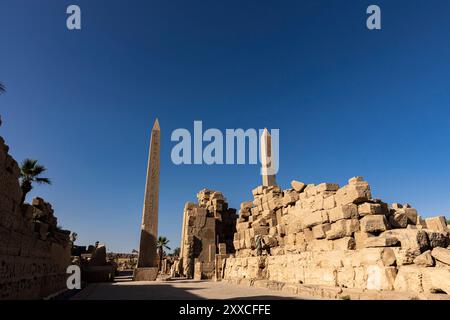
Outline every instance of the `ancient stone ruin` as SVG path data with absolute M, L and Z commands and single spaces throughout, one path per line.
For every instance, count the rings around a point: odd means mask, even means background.
M 51 205 L 40 198 L 35 198 L 31 204 L 20 205 L 22 193 L 19 184 L 19 168 L 17 163 L 8 153 L 8 147 L 0 136 L 0 284 L 0 299 L 33 299 L 46 297 L 66 288 L 66 269 L 71 260 L 71 243 L 69 239 L 70 231 L 62 230 L 57 226 L 57 220 Z
M 224 261 L 223 279 L 228 282 L 267 287 L 293 293 L 330 298 L 348 297 L 353 299 L 364 298 L 429 298 L 432 293 L 450 293 L 450 247 L 449 230 L 444 217 L 422 219 L 416 210 L 409 205 L 396 203 L 389 205 L 378 199 L 373 199 L 369 184 L 360 177 L 353 177 L 343 188 L 334 183 L 308 184 L 292 180 L 292 189 L 282 190 L 277 186 L 259 186 L 253 190 L 253 200 L 241 204 L 233 242 L 236 252 Z M 193 210 L 187 205 L 186 210 Z
M 116 266 L 116 270 L 118 271 L 122 271 L 133 270 L 137 265 L 137 254 L 133 253 L 129 254 L 130 253 L 108 253 L 107 256 L 107 260 L 113 262 Z
M 188 278 L 203 279 L 212 279 L 221 274 L 222 259 L 227 257 L 227 255 L 234 252 L 233 241 L 233 235 L 236 229 L 236 221 L 237 217 L 235 209 L 228 208 L 228 204 L 222 193 L 207 189 L 202 189 L 197 195 L 198 203 L 196 204 L 189 202 L 185 205 L 183 218 L 182 237 L 180 252 L 179 274 Z
M 117 266 L 114 262 L 107 259 L 107 254 L 106 245 L 100 244 L 95 246 L 91 253 L 83 255 L 80 261 L 81 272 L 82 276 L 82 280 L 88 282 L 104 282 L 113 281 Z

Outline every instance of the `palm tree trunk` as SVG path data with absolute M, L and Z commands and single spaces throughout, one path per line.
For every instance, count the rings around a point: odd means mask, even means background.
M 26 197 L 26 196 L 32 189 L 32 187 L 31 182 L 27 181 L 23 181 L 21 185 L 22 194 L 21 201 L 20 205 L 24 204 Z

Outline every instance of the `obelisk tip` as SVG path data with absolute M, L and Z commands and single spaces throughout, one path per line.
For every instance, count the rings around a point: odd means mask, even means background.
M 160 128 L 158 119 L 156 118 L 155 122 L 154 123 L 153 129 L 151 130 L 156 130 L 160 131 Z

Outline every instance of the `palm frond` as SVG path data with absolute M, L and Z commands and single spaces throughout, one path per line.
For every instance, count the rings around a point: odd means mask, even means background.
M 4 93 L 5 91 L 6 93 L 6 88 L 4 84 L 0 82 L 0 94 Z
M 39 178 L 35 178 L 35 181 L 40 184 L 47 184 L 51 185 L 52 183 L 50 179 L 48 178 L 41 178 L 37 177 Z
M 41 174 L 47 170 L 43 165 L 38 165 L 36 164 L 33 169 L 33 171 L 32 169 L 34 175 L 36 175 L 36 176 Z
M 23 160 L 21 166 L 21 171 L 25 174 L 31 174 L 33 170 L 37 163 L 37 160 L 32 159 L 28 158 L 27 158 Z

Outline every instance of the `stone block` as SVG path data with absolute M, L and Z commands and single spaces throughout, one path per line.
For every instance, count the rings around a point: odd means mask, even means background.
M 158 268 L 156 267 L 151 267 L 149 268 L 136 268 L 134 271 L 133 276 L 133 280 L 136 281 L 155 281 L 157 277 L 158 272 Z
M 305 187 L 304 192 L 305 192 L 307 197 L 311 197 L 316 195 L 317 194 L 317 190 L 314 184 L 309 184 Z
M 248 201 L 246 202 L 242 202 L 240 206 L 240 210 L 250 210 L 253 206 L 253 205 L 252 201 Z
M 277 227 L 275 226 L 273 227 L 269 227 L 269 236 L 273 236 L 277 235 Z
M 254 217 L 255 216 L 259 214 L 259 210 L 258 207 L 255 207 L 251 208 L 251 213 Z
M 322 192 L 329 191 L 336 191 L 339 189 L 339 185 L 334 183 L 322 183 L 316 186 L 316 191 L 320 193 Z
M 447 219 L 443 216 L 440 216 L 436 217 L 426 218 L 425 221 L 426 228 L 434 231 L 447 232 L 448 232 L 446 220 Z
M 258 197 L 254 199 L 253 202 L 252 202 L 255 207 L 261 206 L 262 204 L 262 198 L 260 197 Z M 253 211 L 253 208 L 252 209 Z
M 352 237 L 345 237 L 332 241 L 333 249 L 334 250 L 355 250 L 356 248 L 356 243 L 354 238 Z
M 348 184 L 356 184 L 362 182 L 364 182 L 364 178 L 361 176 L 356 176 L 354 177 L 353 177 L 348 180 Z
M 432 257 L 433 257 L 437 260 L 445 264 L 450 265 L 450 249 L 441 248 L 439 247 L 435 247 L 431 252 Z
M 337 284 L 337 273 L 335 268 L 305 268 L 305 284 L 330 286 L 335 287 Z
M 350 264 L 354 267 L 366 266 L 365 267 L 372 265 L 386 266 L 392 266 L 396 261 L 396 256 L 393 250 L 395 248 L 366 248 L 355 251 L 350 258 L 350 261 L 345 264 L 352 263 Z
M 329 251 L 333 250 L 333 241 L 325 239 L 315 239 L 313 240 L 308 242 L 307 246 L 307 250 L 310 251 Z
M 418 215 L 417 220 L 417 225 L 418 227 L 423 229 L 426 228 L 427 228 L 425 221 L 420 215 Z
M 281 236 L 284 236 L 286 234 L 285 230 L 285 226 L 281 224 L 279 224 L 276 226 L 277 230 L 277 234 Z
M 317 211 L 325 209 L 324 208 L 324 199 L 322 195 L 317 195 L 310 199 L 314 199 L 314 202 L 312 202 L 311 207 L 313 211 Z
M 297 232 L 295 238 L 295 248 L 300 252 L 306 251 L 307 249 L 307 243 L 306 238 L 304 232 Z
M 269 227 L 267 226 L 254 226 L 253 228 L 255 236 L 258 235 L 262 236 L 264 235 L 268 235 L 269 231 Z
M 414 263 L 414 259 L 420 255 L 421 254 L 420 250 L 406 249 L 399 247 L 393 247 L 392 249 L 394 252 L 396 257 L 397 263 L 398 266 L 405 265 L 410 265 Z
M 315 239 L 311 228 L 305 228 L 303 229 L 302 230 L 302 231 L 305 236 L 306 241 L 309 242 L 313 241 Z
M 365 241 L 364 246 L 368 248 L 371 247 L 389 247 L 398 246 L 400 245 L 400 241 L 395 237 L 391 236 L 380 236 L 376 237 L 368 237 Z
M 296 235 L 295 233 L 289 233 L 291 234 L 287 234 L 284 238 L 284 241 L 285 245 L 290 246 L 291 246 L 295 245 Z
M 363 217 L 360 221 L 360 223 L 361 231 L 373 233 L 376 233 L 386 231 L 388 228 L 388 224 L 385 216 L 383 215 L 368 215 Z
M 424 268 L 416 266 L 401 266 L 398 270 L 396 278 L 394 284 L 394 289 L 400 291 L 411 291 L 419 293 L 423 292 L 422 281 L 422 271 Z
M 349 184 L 339 189 L 336 193 L 335 197 L 337 205 L 344 205 L 349 203 L 353 203 L 358 204 L 367 201 L 371 198 L 371 194 L 370 187 L 367 182 L 363 181 L 359 181 L 352 184 Z
M 236 224 L 236 230 L 239 231 L 247 229 L 250 227 L 250 223 L 248 222 L 241 222 Z
M 382 208 L 380 204 L 376 203 L 363 203 L 359 205 L 358 206 L 358 212 L 361 217 L 363 217 L 367 215 L 376 215 L 383 214 Z
M 275 210 L 282 207 L 283 205 L 283 203 L 282 198 L 273 198 L 267 202 L 268 209 L 271 210 Z M 263 206 L 264 208 L 264 205 Z
M 219 254 L 226 254 L 226 244 L 224 243 L 219 243 L 218 246 L 218 250 Z
M 358 213 L 357 206 L 352 203 L 344 205 L 340 205 L 330 210 L 328 210 L 328 214 L 330 222 L 334 222 L 343 219 L 351 219 L 358 218 Z
M 435 265 L 434 260 L 431 254 L 431 250 L 428 250 L 426 251 L 415 258 L 413 262 L 417 265 L 423 267 L 431 267 Z
M 448 233 L 445 233 L 437 231 L 433 231 L 426 229 L 424 229 L 428 237 L 430 247 L 433 248 L 437 247 L 441 247 L 446 248 L 450 243 Z
M 339 239 L 339 238 L 348 237 L 352 236 L 354 232 L 359 231 L 359 223 L 358 219 L 343 219 L 335 222 L 331 224 L 331 228 L 326 233 L 326 238 L 330 240 Z
M 326 224 L 322 224 L 312 227 L 312 229 L 313 237 L 316 239 L 324 239 L 326 236 L 326 232 L 330 230 L 331 228 L 331 227 L 330 223 L 324 223 Z
M 299 198 L 298 193 L 294 192 L 288 192 L 290 193 L 285 193 L 282 199 L 282 205 L 285 206 L 292 204 L 296 204 L 295 203 Z
M 450 295 L 450 268 L 425 268 L 422 272 L 422 285 L 425 292 L 429 292 L 434 293 L 444 292 L 448 295 Z
M 397 271 L 396 267 L 383 267 L 375 265 L 367 266 L 367 283 L 366 288 L 369 290 L 393 290 L 396 276 L 397 275 Z
M 114 267 L 111 265 L 106 265 L 102 266 L 86 266 L 82 267 L 82 280 L 90 283 L 95 282 L 110 282 L 114 280 Z M 134 272 L 134 276 L 137 281 L 152 281 L 156 280 L 156 276 L 159 268 L 137 268 Z
M 416 225 L 417 223 L 418 214 L 416 209 L 410 208 L 404 208 L 404 211 L 408 219 L 408 224 Z
M 394 228 L 406 228 L 408 224 L 408 218 L 405 212 L 396 212 L 389 216 L 389 221 L 390 225 Z
M 333 209 L 336 205 L 336 203 L 334 195 L 327 196 L 329 197 L 324 198 L 323 203 L 323 208 L 326 210 Z
M 396 237 L 400 241 L 402 249 L 407 249 L 411 251 L 419 251 L 419 254 L 429 249 L 430 247 L 428 237 L 425 231 L 416 229 L 393 229 L 385 232 L 381 235 L 388 237 L 389 236 Z
M 356 231 L 353 236 L 355 240 L 356 245 L 356 249 L 360 249 L 365 248 L 366 239 L 367 239 L 370 237 L 376 237 L 373 234 L 361 231 Z
M 321 211 L 312 212 L 311 210 L 308 210 L 303 209 L 296 213 L 300 218 L 301 223 L 304 228 L 308 228 L 310 227 L 328 222 L 328 212 L 323 210 Z

